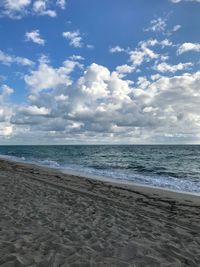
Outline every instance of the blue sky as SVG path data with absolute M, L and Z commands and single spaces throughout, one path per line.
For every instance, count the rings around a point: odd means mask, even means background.
M 47 0 L 2 0 L 0 4 L 0 32 L 1 36 L 0 49 L 0 140 L 1 144 L 29 144 L 108 143 L 199 143 L 200 139 L 200 88 L 200 36 L 199 32 L 200 16 L 200 0 L 194 0 L 113 0 L 107 1 L 83 0 L 59 0 L 55 1 Z

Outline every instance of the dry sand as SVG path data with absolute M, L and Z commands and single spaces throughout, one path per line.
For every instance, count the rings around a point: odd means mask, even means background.
M 181 266 L 200 266 L 200 197 L 137 186 L 125 186 L 62 174 L 61 172 L 28 164 L 24 164 L 0 160 L 0 266 L 8 267 L 29 266 L 83 266 L 87 267 L 92 266 L 139 266 L 143 267 L 150 266 Z

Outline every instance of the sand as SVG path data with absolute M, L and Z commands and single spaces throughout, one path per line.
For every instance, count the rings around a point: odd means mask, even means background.
M 125 186 L 64 174 L 58 171 L 27 164 L 18 163 L 0 159 L 0 266 L 8 267 L 29 266 L 54 266 L 87 266 L 123 266 L 139 266 L 143 267 L 150 266 L 181 266 L 200 266 L 200 196 L 195 196 L 146 187 L 129 185 Z

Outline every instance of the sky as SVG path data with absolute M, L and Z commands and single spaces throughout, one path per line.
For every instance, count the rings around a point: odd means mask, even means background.
M 0 144 L 31 144 L 188 144 L 200 144 L 200 0 L 74 0 L 0 0 Z

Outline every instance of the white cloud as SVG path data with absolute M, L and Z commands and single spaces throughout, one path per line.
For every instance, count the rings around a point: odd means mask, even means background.
M 96 47 L 94 45 L 88 44 L 85 46 L 89 49 L 94 49 Z
M 173 46 L 173 44 L 170 40 L 166 39 L 165 39 L 161 41 L 160 42 L 159 44 L 163 47 L 170 46 L 168 47 Z
M 150 39 L 143 41 L 139 42 L 139 48 L 140 46 L 143 50 L 143 47 L 145 49 L 147 47 L 152 47 L 159 44 L 159 41 L 156 39 L 151 39 L 150 37 Z
M 27 31 L 25 35 L 26 41 L 31 41 L 35 43 L 40 45 L 44 45 L 45 44 L 45 40 L 41 38 L 39 30 L 33 30 L 35 31 L 28 32 Z
M 160 56 L 152 50 L 146 46 L 145 46 L 143 47 L 142 47 L 133 51 L 131 51 L 129 52 L 130 58 L 131 63 L 132 61 L 133 66 L 139 66 L 145 61 L 147 61 L 148 62 L 149 60 L 156 59 Z
M 19 112 L 23 114 L 24 115 L 42 116 L 50 115 L 49 114 L 50 112 L 48 108 L 43 107 L 39 107 L 32 105 L 34 106 L 30 106 L 24 107 L 19 108 Z
M 4 99 L 6 98 L 14 92 L 14 90 L 10 87 L 7 85 L 5 84 L 1 86 L 2 92 L 2 94 L 0 96 L 0 101 L 1 103 L 6 100 Z
M 20 57 L 15 57 L 14 59 L 13 57 L 13 62 L 15 62 L 20 65 L 26 66 L 30 66 L 34 65 L 34 62 L 26 58 Z
M 127 75 L 125 74 L 129 74 L 135 71 L 135 66 L 130 66 L 126 64 L 118 66 L 117 65 L 116 71 L 119 75 L 121 78 L 125 76 Z
M 200 3 L 200 0 L 169 0 L 173 3 L 179 3 L 184 1 L 191 2 L 196 2 Z
M 178 3 L 182 1 L 183 0 L 169 0 L 173 3 Z
M 13 113 L 12 112 L 12 105 L 10 105 L 9 101 L 9 97 L 14 91 L 12 88 L 5 84 L 3 84 L 0 89 L 0 136 L 6 137 L 6 138 L 12 135 L 13 130 L 13 126 L 10 123 L 10 119 Z
M 55 11 L 59 8 L 64 10 L 66 6 L 66 1 L 64 0 L 50 1 L 52 0 L 2 0 L 0 3 L 1 10 L 0 14 L 4 16 L 7 16 L 13 19 L 19 19 L 26 15 L 31 15 L 44 16 L 57 17 L 57 12 Z
M 152 81 L 158 80 L 158 79 L 162 77 L 161 75 L 157 73 L 157 74 L 150 75 L 152 76 L 150 77 Z
M 120 47 L 121 46 L 114 46 L 116 47 L 111 47 L 109 50 L 110 53 L 114 53 L 125 52 L 125 49 Z
M 144 41 L 139 42 L 139 47 L 144 50 L 148 47 L 162 46 L 161 47 L 161 48 L 173 46 L 173 43 L 168 39 L 159 40 L 150 38 L 151 39 L 148 39 Z
M 168 27 L 167 23 L 170 13 L 168 15 L 163 18 L 161 17 L 159 17 L 150 21 L 150 26 L 147 28 L 143 30 L 145 31 L 149 31 L 153 32 L 157 34 L 159 33 L 165 36 L 171 36 L 174 32 L 178 31 L 181 27 L 181 25 L 177 24 L 178 25 L 174 25 L 172 29 L 168 29 Z
M 187 43 L 182 43 L 184 44 L 180 45 L 177 51 L 177 54 L 181 55 L 180 54 L 190 51 L 199 52 L 200 52 L 200 43 L 195 43 L 185 42 Z
M 144 76 L 139 77 L 135 84 L 121 76 L 116 71 L 112 72 L 106 67 L 96 64 L 92 64 L 86 68 L 81 77 L 74 81 L 69 77 L 74 68 L 74 62 L 64 62 L 59 68 L 53 68 L 47 60 L 42 60 L 39 65 L 37 70 L 33 71 L 24 78 L 30 90 L 28 99 L 29 104 L 12 107 L 12 114 L 4 118 L 11 111 L 5 111 L 5 104 L 12 90 L 4 88 L 4 93 L 1 94 L 0 101 L 3 105 L 3 111 L 0 109 L 0 117 L 2 121 L 0 125 L 0 135 L 6 137 L 6 134 L 23 136 L 23 138 L 27 138 L 27 134 L 32 136 L 36 143 L 39 137 L 43 137 L 47 140 L 59 140 L 64 143 L 66 140 L 92 140 L 97 142 L 103 139 L 109 141 L 113 140 L 135 142 L 158 142 L 161 140 L 169 140 L 169 138 L 179 140 L 187 140 L 192 137 L 200 140 L 199 132 L 200 130 L 200 94 L 198 89 L 200 85 L 200 72 L 192 73 L 185 73 L 179 76 L 167 77 L 158 74 L 152 75 L 150 79 Z M 173 73 L 175 69 L 181 69 L 187 67 L 184 62 L 176 65 L 164 65 L 164 71 L 169 71 Z M 118 70 L 123 69 L 128 72 L 129 70 L 128 66 L 119 66 Z M 7 129 L 3 134 L 1 124 Z M 35 137 L 30 134 L 34 132 Z
M 82 66 L 81 64 L 75 61 L 69 60 L 64 61 L 62 66 L 59 68 L 54 68 L 48 65 L 47 61 L 42 59 L 39 65 L 38 70 L 31 71 L 30 75 L 25 75 L 25 82 L 32 88 L 32 92 L 34 93 L 38 93 L 44 90 L 49 89 L 54 89 L 59 86 L 66 86 L 72 83 L 71 82 L 69 75 L 74 69 L 77 65 L 80 69 Z
M 15 57 L 9 55 L 0 50 L 0 62 L 1 62 L 6 65 L 9 65 L 14 62 L 12 61 L 15 61 Z
M 149 26 L 146 30 L 145 28 L 145 31 L 162 32 L 165 31 L 167 25 L 166 23 L 166 19 L 159 17 L 159 18 L 151 20 L 150 23 L 150 28 Z
M 46 15 L 52 17 L 56 17 L 57 15 L 55 11 L 50 9 L 47 9 L 47 4 L 49 3 L 45 0 L 38 0 L 34 2 L 33 5 L 33 11 L 38 15 L 43 15 L 41 16 Z
M 31 4 L 31 0 L 4 0 L 3 3 L 4 1 L 4 5 L 7 10 L 19 11 L 23 9 Z
M 26 58 L 17 56 L 11 55 L 4 53 L 1 49 L 0 52 L 0 62 L 1 62 L 6 65 L 10 65 L 10 64 L 14 63 L 25 66 L 32 66 L 34 64 L 33 61 L 30 60 Z
M 0 137 L 2 137 L 2 136 L 6 138 L 7 138 L 11 136 L 13 132 L 13 126 L 11 125 L 7 126 L 9 125 L 3 124 L 4 125 L 0 124 Z
M 78 60 L 76 61 L 84 60 L 84 57 L 83 57 L 79 55 L 73 55 L 68 58 L 74 61 L 75 61 Z
M 171 72 L 174 73 L 178 71 L 182 71 L 187 69 L 193 66 L 193 64 L 189 62 L 187 63 L 181 63 L 174 65 L 166 64 L 168 63 L 165 62 L 161 63 L 156 66 L 155 67 L 156 70 L 163 73 L 167 72 Z
M 66 7 L 66 1 L 64 0 L 57 0 L 56 3 L 59 7 L 60 6 L 61 9 L 65 9 Z
M 109 49 L 111 53 L 123 52 L 127 53 L 129 55 L 129 59 L 130 65 L 126 64 L 120 65 L 122 66 L 117 66 L 116 70 L 121 77 L 124 77 L 125 75 L 134 71 L 136 71 L 137 67 L 141 66 L 143 63 L 153 61 L 157 61 L 157 65 L 159 60 L 160 61 L 165 61 L 168 59 L 168 55 L 164 54 L 159 54 L 157 53 L 152 49 L 156 46 L 162 49 L 166 47 L 172 47 L 174 46 L 172 42 L 168 39 L 159 40 L 150 38 L 144 41 L 139 42 L 138 46 L 136 49 L 132 50 L 130 48 L 126 49 L 119 47 L 121 46 L 117 46 Z
M 59 95 L 56 95 L 55 98 L 56 101 L 67 101 L 68 100 L 68 96 L 67 96 L 63 94 Z
M 174 32 L 178 31 L 181 27 L 181 25 L 175 25 L 172 30 Z
M 42 136 L 48 140 L 70 140 L 89 140 L 96 138 L 95 140 L 126 140 L 130 142 L 154 142 L 168 138 L 182 138 L 186 140 L 192 135 L 200 141 L 200 109 L 199 105 L 200 99 L 199 89 L 200 72 L 192 73 L 184 73 L 194 65 L 190 62 L 174 64 L 165 62 L 170 57 L 166 52 L 167 48 L 173 48 L 177 49 L 177 45 L 172 43 L 170 39 L 155 39 L 151 38 L 138 43 L 137 47 L 132 50 L 122 48 L 118 46 L 110 48 L 110 53 L 125 52 L 129 58 L 128 63 L 117 66 L 113 72 L 106 67 L 94 63 L 83 70 L 81 62 L 84 58 L 79 55 L 73 55 L 63 62 L 61 66 L 53 67 L 48 58 L 44 55 L 40 58 L 37 68 L 31 69 L 29 73 L 25 75 L 24 80 L 29 90 L 26 104 L 15 105 L 9 108 L 9 95 L 12 91 L 5 87 L 0 94 L 0 135 L 6 137 L 18 136 L 24 133 L 31 135 L 34 131 L 36 141 Z M 6 54 L 0 51 L 0 61 L 7 65 L 13 63 L 31 65 L 28 59 Z M 62 36 L 69 40 L 70 44 L 75 47 L 83 46 L 82 36 L 78 30 L 74 32 L 64 32 Z M 178 47 L 178 55 L 191 50 L 198 51 L 197 44 L 185 43 Z M 44 44 L 38 30 L 29 32 L 29 39 L 39 44 Z M 76 67 L 81 68 L 81 76 L 74 81 L 72 73 Z M 150 68 L 150 75 L 144 74 L 136 71 L 143 68 Z M 135 82 L 127 80 L 126 75 L 134 72 Z M 172 75 L 181 70 L 182 75 Z M 36 34 L 30 35 L 34 31 Z
M 156 39 L 147 39 L 149 40 L 139 42 L 139 43 L 138 47 L 134 50 L 129 50 L 128 53 L 130 58 L 130 62 L 132 62 L 133 66 L 140 66 L 142 63 L 151 61 L 152 60 L 165 60 L 169 57 L 165 54 L 166 55 L 159 54 L 154 51 L 153 52 L 153 47 L 158 46 L 159 46 L 162 48 L 168 47 L 172 47 L 173 45 L 173 43 L 168 39 L 164 39 L 160 41 Z
M 82 37 L 80 36 L 80 32 L 78 31 L 73 31 L 75 32 L 66 31 L 68 32 L 64 32 L 63 31 L 62 36 L 68 40 L 69 40 L 69 43 L 70 45 L 78 48 L 79 46 L 79 48 L 83 46 L 82 41 Z

